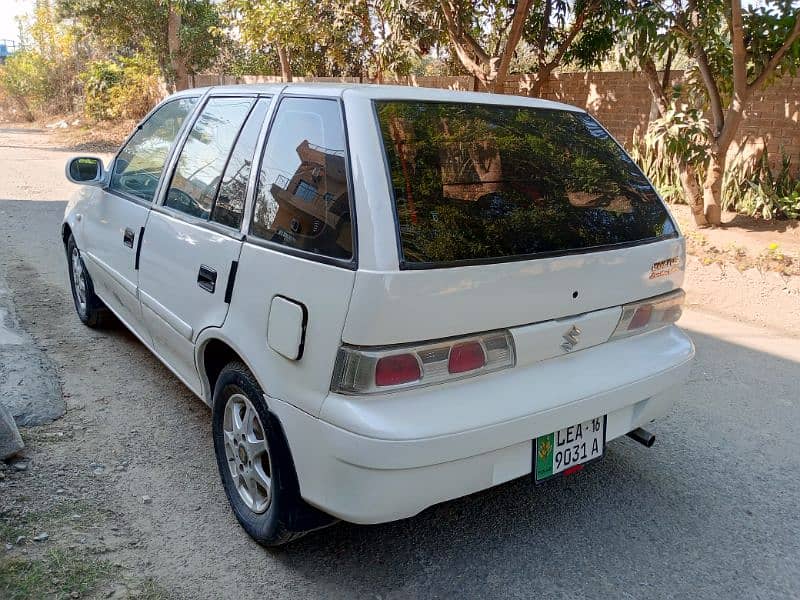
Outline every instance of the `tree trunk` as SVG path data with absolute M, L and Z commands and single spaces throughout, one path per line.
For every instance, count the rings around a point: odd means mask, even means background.
M 180 32 L 182 20 L 181 15 L 175 9 L 173 3 L 170 3 L 168 7 L 168 25 L 167 38 L 171 75 L 171 80 L 168 86 L 171 91 L 181 91 L 189 88 L 189 76 L 185 58 L 182 53 L 180 46 Z
M 538 98 L 542 98 L 543 90 L 550 81 L 554 67 L 550 64 L 540 64 L 535 75 L 535 78 L 531 85 L 530 89 L 528 91 L 528 96 Z
M 717 226 L 721 224 L 721 200 L 722 186 L 726 152 L 716 148 L 712 150 L 708 165 L 707 172 L 703 189 L 705 218 L 709 224 Z
M 733 140 L 744 118 L 744 106 L 749 99 L 749 89 L 745 93 L 735 94 L 725 119 L 721 134 L 712 144 L 703 189 L 704 194 L 705 216 L 709 224 L 716 226 L 721 225 L 722 185 L 728 151 Z
M 495 78 L 490 89 L 493 93 L 498 94 L 505 94 L 505 89 L 506 77 L 503 77 L 498 74 Z
M 704 227 L 709 225 L 704 212 L 704 195 L 698 182 L 698 177 L 695 168 L 684 161 L 678 161 L 677 166 L 680 180 L 686 197 L 687 203 L 691 208 L 694 220 L 697 226 Z
M 281 45 L 277 45 L 277 50 L 280 62 L 281 70 L 281 76 L 285 82 L 291 82 L 293 79 L 291 67 L 288 54 L 288 51 L 285 46 Z
M 495 77 L 493 87 L 494 93 L 505 94 L 505 84 L 508 76 L 511 60 L 521 38 L 525 22 L 531 9 L 531 0 L 518 0 L 515 7 L 511 25 L 506 43 L 498 60 L 494 58 L 489 62 L 495 72 Z

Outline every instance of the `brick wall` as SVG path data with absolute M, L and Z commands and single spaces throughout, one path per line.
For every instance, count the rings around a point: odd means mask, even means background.
M 579 106 L 588 110 L 624 145 L 629 147 L 636 131 L 644 132 L 651 116 L 652 99 L 644 77 L 640 73 L 622 72 L 590 72 L 586 73 L 563 73 L 554 75 L 542 94 L 544 98 Z M 779 161 L 781 148 L 791 155 L 796 169 L 800 167 L 800 77 L 780 79 L 765 90 L 754 95 L 748 108 L 748 117 L 740 129 L 740 135 L 731 148 L 729 160 L 741 153 L 750 156 L 758 153 L 766 147 L 772 160 Z M 471 76 L 434 77 L 407 76 L 385 81 L 385 83 L 465 90 L 472 90 L 475 82 Z M 280 82 L 281 77 L 251 76 L 237 78 L 200 75 L 195 77 L 195 86 L 241 83 L 257 83 Z M 506 93 L 526 95 L 530 76 L 511 76 L 505 86 Z M 360 82 L 359 78 L 295 78 L 299 81 Z

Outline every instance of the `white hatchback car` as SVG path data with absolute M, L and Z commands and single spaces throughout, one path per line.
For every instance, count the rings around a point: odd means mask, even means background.
M 339 519 L 360 523 L 378 523 L 412 516 L 432 505 L 528 475 L 538 482 L 573 472 L 604 455 L 607 442 L 626 434 L 649 446 L 655 438 L 640 427 L 665 413 L 688 372 L 695 351 L 689 338 L 675 326 L 683 303 L 684 240 L 652 185 L 605 129 L 581 109 L 536 99 L 389 86 L 267 85 L 190 90 L 170 97 L 153 110 L 126 141 L 107 171 L 98 158 L 80 157 L 67 163 L 67 178 L 84 186 L 67 207 L 62 230 L 77 313 L 88 326 L 97 326 L 112 312 L 212 409 L 213 436 L 222 482 L 235 514 L 247 532 L 263 545 L 275 545 Z

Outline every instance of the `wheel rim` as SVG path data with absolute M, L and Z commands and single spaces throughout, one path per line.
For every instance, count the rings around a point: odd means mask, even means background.
M 77 247 L 73 247 L 71 254 L 71 262 L 73 278 L 73 286 L 75 293 L 76 302 L 81 313 L 85 313 L 87 308 L 86 277 L 82 262 Z
M 227 400 L 224 415 L 223 430 L 226 458 L 231 476 L 240 498 L 250 510 L 256 513 L 262 513 L 267 510 L 271 499 L 271 469 L 269 452 L 262 423 L 254 406 L 245 395 L 236 393 Z

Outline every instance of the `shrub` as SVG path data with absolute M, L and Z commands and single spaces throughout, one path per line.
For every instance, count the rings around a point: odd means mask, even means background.
M 709 131 L 709 122 L 699 110 L 683 105 L 672 105 L 662 118 L 651 121 L 643 138 L 635 138 L 631 155 L 650 179 L 666 201 L 674 203 L 685 203 L 684 191 L 680 181 L 677 163 L 680 159 L 694 167 L 697 172 L 702 171 L 707 154 Z
M 84 112 L 91 118 L 95 120 L 101 120 L 113 118 L 111 107 L 111 90 L 120 85 L 123 79 L 122 68 L 118 63 L 106 60 L 97 60 L 90 63 L 84 72 L 80 74 L 80 79 L 84 85 Z
M 49 75 L 52 65 L 39 53 L 35 51 L 19 51 L 7 59 L 0 69 L 0 85 L 7 96 L 13 100 L 23 112 L 28 120 L 33 120 L 34 112 L 46 106 L 50 95 L 48 83 Z
M 98 60 L 91 62 L 80 76 L 84 86 L 85 103 L 84 109 L 88 117 L 96 120 L 113 119 L 138 119 L 145 115 L 156 102 L 164 95 L 157 62 L 149 56 L 141 53 L 130 57 L 121 57 L 116 60 Z
M 699 111 L 685 107 L 677 108 L 673 106 L 663 118 L 652 121 L 644 137 L 634 137 L 631 156 L 639 165 L 665 200 L 672 203 L 686 203 L 675 160 L 681 157 L 694 167 L 700 182 L 704 179 L 709 124 Z M 780 166 L 774 171 L 770 166 L 770 158 L 766 149 L 756 161 L 751 158 L 742 159 L 727 167 L 723 176 L 722 208 L 766 219 L 800 218 L 800 177 L 792 175 L 792 158 L 782 150 Z
M 723 208 L 766 219 L 800 218 L 800 177 L 792 176 L 792 159 L 782 148 L 780 166 L 774 171 L 771 166 L 768 153 L 766 149 L 756 161 L 740 161 L 729 166 L 723 181 Z

